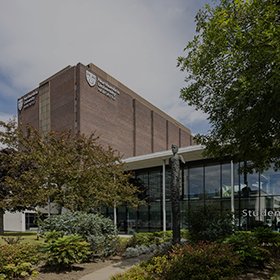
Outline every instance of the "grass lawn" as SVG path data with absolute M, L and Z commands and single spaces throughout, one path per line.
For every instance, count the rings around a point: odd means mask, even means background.
M 21 243 L 29 243 L 34 245 L 39 246 L 44 242 L 44 239 L 43 238 L 39 238 L 39 240 L 37 240 L 37 232 L 6 232 L 5 231 L 4 236 L 0 236 L 0 245 L 3 245 L 8 243 L 2 238 L 16 238 L 19 236 L 23 237 L 20 240 Z

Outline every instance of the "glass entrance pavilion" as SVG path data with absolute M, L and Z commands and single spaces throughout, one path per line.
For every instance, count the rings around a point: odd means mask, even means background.
M 205 147 L 201 146 L 189 146 L 191 147 L 180 148 L 178 154 L 182 155 L 186 163 L 181 166 L 181 186 L 180 190 L 181 204 L 181 228 L 187 228 L 184 221 L 187 207 L 195 208 L 199 205 L 212 202 L 216 204 L 222 211 L 233 211 L 235 216 L 235 223 L 237 229 L 244 230 L 250 230 L 256 226 L 268 226 L 275 230 L 280 231 L 280 171 L 275 172 L 272 167 L 261 174 L 257 173 L 244 175 L 237 172 L 239 165 L 244 163 L 234 164 L 225 158 L 221 161 L 203 158 L 202 153 Z M 117 209 L 103 209 L 104 214 L 114 220 L 120 232 L 131 234 L 138 232 L 148 232 L 166 230 L 172 230 L 172 221 L 170 195 L 170 189 L 171 175 L 167 160 L 172 156 L 171 150 L 147 155 L 129 158 L 124 160 L 127 171 L 133 171 L 132 183 L 138 186 L 141 191 L 141 198 L 147 202 L 147 206 L 140 206 L 138 210 L 128 208 L 125 206 L 121 206 Z

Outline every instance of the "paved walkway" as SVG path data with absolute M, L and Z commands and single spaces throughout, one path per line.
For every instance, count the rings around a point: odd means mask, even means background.
M 123 272 L 134 265 L 152 256 L 152 254 L 144 254 L 140 256 L 139 257 L 127 259 L 123 261 L 113 264 L 112 265 L 98 270 L 92 273 L 82 277 L 80 280 L 109 280 L 111 276 L 118 272 Z

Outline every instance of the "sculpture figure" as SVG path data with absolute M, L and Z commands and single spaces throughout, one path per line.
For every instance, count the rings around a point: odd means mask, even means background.
M 169 164 L 171 168 L 171 205 L 172 209 L 173 225 L 173 243 L 175 244 L 180 243 L 180 222 L 181 218 L 180 209 L 180 192 L 179 190 L 181 186 L 180 185 L 180 162 L 185 163 L 185 162 L 182 156 L 178 155 L 178 147 L 176 144 L 172 144 L 172 149 L 173 155 L 169 160 Z

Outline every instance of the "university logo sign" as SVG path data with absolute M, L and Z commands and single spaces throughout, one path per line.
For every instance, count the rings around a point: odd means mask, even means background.
M 87 70 L 86 71 L 86 78 L 88 83 L 92 88 L 96 83 L 96 76 Z
M 21 111 L 23 107 L 23 98 L 22 98 L 18 100 L 18 110 Z

